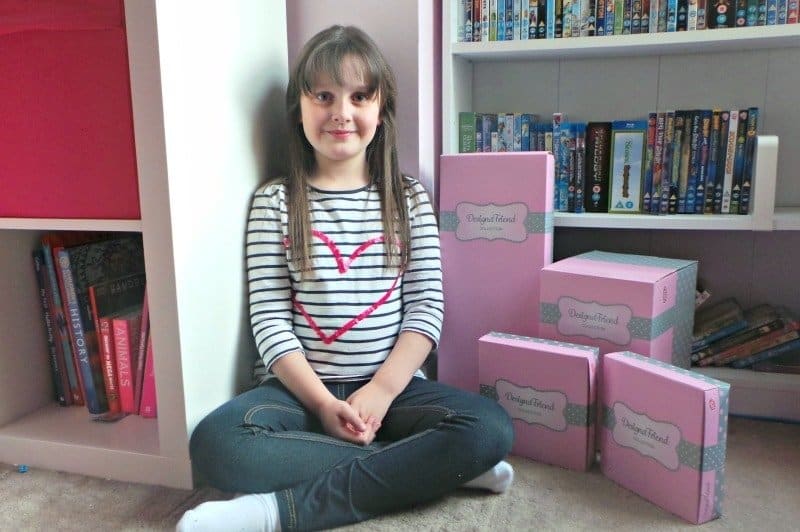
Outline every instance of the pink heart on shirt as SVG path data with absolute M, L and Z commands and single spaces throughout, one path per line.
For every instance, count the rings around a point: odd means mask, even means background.
M 301 303 L 293 296 L 293 304 L 302 314 L 309 325 L 315 332 L 324 344 L 330 344 L 370 315 L 378 308 L 387 301 L 397 284 L 402 271 L 400 271 L 389 289 L 374 302 L 361 312 L 349 320 L 341 327 L 329 335 L 325 334 Z M 366 249 L 375 244 L 383 243 L 385 237 L 381 236 L 369 239 L 364 242 L 345 259 L 335 242 L 325 234 L 317 230 L 312 230 L 312 235 L 323 241 L 330 251 L 336 261 L 340 274 L 345 274 L 349 269 L 351 265 Z

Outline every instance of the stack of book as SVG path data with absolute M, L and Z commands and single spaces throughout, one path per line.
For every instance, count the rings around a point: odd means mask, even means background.
M 34 267 L 42 310 L 55 398 L 61 406 L 85 405 L 91 415 L 107 420 L 118 419 L 128 414 L 156 417 L 154 374 L 152 370 L 152 346 L 149 336 L 149 314 L 145 290 L 146 282 L 141 234 L 110 233 L 59 232 L 44 235 L 38 248 L 33 251 Z
M 730 298 L 698 310 L 695 319 L 691 360 L 694 366 L 727 366 L 735 368 L 748 368 L 761 371 L 790 372 L 795 373 L 800 372 L 800 322 L 788 309 L 767 304 L 760 305 L 744 310 L 734 298 Z

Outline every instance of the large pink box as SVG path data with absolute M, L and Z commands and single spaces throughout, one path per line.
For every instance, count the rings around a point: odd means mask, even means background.
M 596 347 L 586 346 L 496 332 L 492 332 L 479 339 L 479 371 L 480 393 L 498 401 L 511 417 L 516 432 L 511 453 L 582 472 L 594 462 L 595 406 L 595 374 L 599 353 Z
M 544 267 L 541 273 L 541 308 L 539 336 L 567 342 L 598 346 L 602 354 L 618 351 L 628 350 L 685 368 L 690 365 L 691 336 L 694 318 L 694 302 L 697 272 L 697 261 L 595 251 L 591 251 L 561 260 Z
M 630 352 L 606 354 L 603 361 L 601 385 L 602 393 L 603 424 L 600 430 L 600 465 L 604 475 L 661 507 L 693 523 L 699 524 L 720 516 L 724 489 L 724 469 L 730 384 Z
M 542 267 L 552 262 L 553 225 L 553 156 L 546 152 L 508 152 L 443 155 L 440 162 L 440 226 L 445 314 L 438 352 L 438 380 L 474 392 L 478 392 L 478 338 L 493 330 L 535 337 L 538 331 L 540 272 Z

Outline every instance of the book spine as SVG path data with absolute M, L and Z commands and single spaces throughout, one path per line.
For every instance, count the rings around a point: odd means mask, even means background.
M 719 366 L 728 365 L 738 360 L 744 360 L 766 350 L 771 349 L 786 343 L 799 339 L 800 335 L 795 324 L 790 328 L 775 331 L 757 339 L 752 342 L 745 345 L 741 346 L 726 355 L 718 355 L 712 365 Z
M 114 349 L 118 371 L 120 405 L 122 413 L 137 413 L 136 403 L 135 405 L 134 378 L 132 363 L 132 354 L 138 351 L 138 341 L 141 320 L 129 319 L 120 317 L 111 319 L 111 327 L 113 335 Z
M 707 170 L 704 213 L 710 214 L 714 213 L 714 207 L 718 175 L 720 167 L 721 109 L 716 108 L 712 110 L 711 121 L 711 126 L 709 138 L 709 150 Z
M 788 0 L 778 0 L 777 4 L 776 25 L 782 25 L 786 24 L 787 20 Z
M 683 130 L 681 136 L 681 141 L 679 145 L 680 155 L 678 189 L 678 202 L 677 213 L 683 214 L 687 213 L 686 208 L 688 189 L 689 191 L 689 178 L 692 138 L 692 111 L 682 111 Z
M 650 194 L 650 213 L 656 214 L 660 213 L 661 184 L 663 169 L 663 155 L 664 145 L 665 125 L 666 117 L 664 112 L 658 112 L 656 115 L 656 129 L 653 153 L 652 178 Z
M 670 0 L 659 0 L 658 12 L 656 24 L 657 32 L 661 33 L 667 31 L 667 20 L 669 5 Z
M 558 212 L 560 203 L 560 190 L 558 184 L 559 184 L 561 163 L 561 127 L 563 120 L 563 113 L 553 113 L 552 118 L 552 152 L 554 157 L 555 167 L 554 178 L 555 180 L 553 189 L 554 191 L 554 197 L 553 210 Z
M 64 385 L 66 380 L 60 369 L 52 319 L 48 283 L 46 276 L 46 269 L 44 265 L 43 251 L 40 248 L 33 251 L 34 272 L 37 281 L 38 293 L 42 311 L 43 322 L 45 329 L 47 348 L 55 399 L 61 406 L 67 406 L 67 396 Z
M 661 185 L 660 214 L 669 214 L 670 193 L 672 189 L 672 164 L 674 140 L 674 125 L 675 111 L 665 111 L 665 126 L 663 155 Z
M 779 335 L 786 325 L 783 319 L 775 319 L 757 327 L 751 329 L 745 330 L 738 334 L 724 338 L 711 344 L 706 348 L 696 352 L 698 360 L 698 365 L 703 366 L 711 365 L 723 359 L 737 354 L 751 346 L 756 342 L 760 341 L 776 333 Z
M 707 29 L 707 18 L 708 14 L 707 9 L 708 0 L 697 0 L 697 13 L 696 30 L 703 30 Z
M 769 0 L 759 0 L 758 7 L 757 26 L 765 26 L 767 18 L 767 8 Z
M 728 124 L 725 153 L 724 175 L 723 179 L 721 213 L 726 214 L 731 213 L 731 198 L 733 186 L 735 161 L 735 156 L 738 127 L 738 110 L 734 109 L 729 112 L 728 117 Z
M 730 363 L 731 367 L 739 369 L 744 368 L 771 358 L 800 349 L 800 339 L 796 335 L 790 340 L 765 349 L 748 357 L 736 360 Z
M 708 175 L 710 141 L 712 114 L 711 110 L 702 110 L 701 115 L 700 135 L 698 148 L 699 154 L 699 159 L 697 169 L 697 178 L 695 190 L 694 208 L 694 212 L 698 214 L 704 213 L 706 202 L 706 183 Z
M 644 173 L 644 178 L 641 210 L 644 214 L 651 212 L 652 204 L 652 191 L 655 143 L 657 124 L 657 113 L 651 112 L 648 117 L 647 128 L 647 134 Z
M 677 10 L 676 31 L 687 31 L 688 27 L 688 0 L 677 0 Z
M 796 24 L 800 18 L 800 2 L 797 0 L 789 0 L 787 7 L 787 17 L 786 24 Z
M 742 181 L 741 196 L 739 208 L 739 213 L 744 215 L 749 214 L 752 188 L 755 176 L 754 173 L 755 153 L 757 140 L 758 112 L 758 108 L 752 106 L 748 111 L 747 136 L 745 147 L 745 164 Z
M 741 190 L 743 183 L 743 176 L 745 165 L 745 146 L 747 137 L 748 117 L 748 112 L 746 108 L 739 111 L 734 156 L 734 171 L 731 195 L 730 214 L 739 214 L 739 207 L 741 199 Z
M 673 32 L 677 31 L 678 6 L 679 0 L 667 0 L 666 25 L 666 32 Z
M 679 213 L 678 209 L 680 194 L 681 169 L 683 158 L 683 141 L 685 117 L 683 111 L 676 111 L 675 115 L 673 137 L 673 144 L 671 178 L 668 207 L 668 213 L 672 214 Z
M 607 0 L 595 0 L 595 36 L 605 36 L 605 20 L 607 9 Z
M 631 0 L 631 34 L 637 34 L 642 33 L 642 26 L 643 4 L 642 0 Z
M 155 382 L 154 359 L 153 355 L 152 338 L 149 336 L 147 340 L 143 383 L 142 387 L 141 400 L 139 404 L 139 415 L 146 418 L 153 418 L 157 417 L 157 402 Z
M 67 250 L 61 249 L 58 253 L 58 260 L 66 296 L 65 302 L 69 325 L 72 347 L 79 365 L 84 398 L 87 408 L 91 414 L 100 414 L 107 411 L 107 404 L 101 399 L 100 390 L 96 387 L 90 360 L 89 346 L 84 331 L 80 308 Z
M 699 169 L 702 145 L 702 112 L 698 110 L 690 112 L 690 124 L 689 148 L 688 175 L 685 199 L 685 213 L 690 214 L 695 213 L 695 205 L 699 175 Z
M 611 122 L 591 122 L 587 125 L 586 142 L 586 171 L 585 184 L 586 190 L 585 195 L 586 199 L 585 208 L 587 212 L 608 212 L 608 195 L 610 160 Z
M 576 124 L 575 147 L 575 190 L 574 213 L 585 213 L 585 199 L 584 195 L 585 185 L 585 153 L 586 155 L 585 146 L 586 124 L 582 123 Z
M 475 133 L 476 113 L 463 111 L 459 113 L 459 153 L 474 153 L 476 148 L 475 139 Z
M 609 212 L 636 213 L 640 212 L 643 170 L 646 146 L 647 120 L 637 121 L 612 121 L 611 144 L 611 159 Z
M 103 372 L 104 381 L 109 413 L 117 413 L 122 412 L 118 381 L 119 383 L 118 367 L 116 361 L 114 334 L 112 328 L 111 320 L 106 317 L 100 317 L 97 322 L 98 335 Z
M 69 332 L 61 294 L 59 278 L 53 257 L 53 249 L 47 241 L 43 241 L 42 246 L 45 267 L 47 271 L 50 285 L 50 292 L 52 300 L 52 314 L 55 338 L 59 348 L 59 355 L 62 362 L 63 373 L 66 374 L 68 387 L 64 389 L 67 396 L 67 403 L 80 406 L 84 404 L 82 390 L 76 370 L 77 366 L 72 352 Z
M 778 24 L 778 0 L 767 0 L 766 7 L 766 25 L 770 26 Z
M 132 362 L 134 381 L 134 404 L 136 409 L 135 413 L 139 414 L 139 406 L 141 401 L 142 387 L 145 370 L 145 362 L 147 345 L 150 338 L 149 299 L 145 290 L 140 323 L 139 337 L 137 347 L 136 357 Z
M 482 39 L 482 0 L 472 0 L 472 42 L 480 42 Z
M 556 184 L 558 188 L 558 195 L 559 201 L 557 205 L 554 205 L 554 211 L 563 212 L 568 212 L 570 182 L 573 181 L 572 175 L 574 152 L 574 138 L 571 124 L 565 122 L 561 124 L 559 140 L 559 165 L 558 178 Z
M 519 38 L 523 40 L 528 40 L 535 37 L 535 14 L 533 15 L 533 19 L 531 18 L 530 5 L 530 0 L 521 0 L 520 7 L 522 11 L 520 14 L 520 28 L 519 32 L 520 36 Z M 534 31 L 531 37 L 531 23 L 533 23 Z
M 519 40 L 522 38 L 521 35 L 522 28 L 521 13 L 522 9 L 521 4 L 521 0 L 513 0 L 512 9 L 512 17 L 513 21 L 512 34 L 512 40 Z M 526 35 L 527 37 L 527 30 Z

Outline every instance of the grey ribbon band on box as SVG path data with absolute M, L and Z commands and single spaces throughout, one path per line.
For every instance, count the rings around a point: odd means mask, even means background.
M 595 417 L 595 409 L 594 405 L 582 405 L 571 403 L 567 403 L 564 412 L 564 417 L 568 425 L 582 427 L 586 427 L 593 424 Z M 499 402 L 499 397 L 495 386 L 481 384 L 479 391 L 481 395 Z
M 524 225 L 528 234 L 553 233 L 554 221 L 553 212 L 549 213 L 528 213 L 524 221 Z M 459 223 L 459 219 L 455 211 L 441 211 L 439 215 L 439 228 L 441 232 L 456 232 Z
M 702 472 L 711 471 L 724 471 L 724 465 L 726 450 L 726 443 L 724 439 L 721 443 L 712 446 L 708 446 L 704 448 L 700 445 L 681 440 L 678 444 L 676 449 L 679 461 L 683 465 Z M 605 405 L 603 407 L 603 427 L 612 432 L 616 424 L 616 420 L 613 409 Z
M 628 323 L 627 328 L 633 339 L 651 340 L 657 338 L 670 328 L 675 320 L 675 316 L 678 311 L 677 307 L 672 307 L 658 316 L 652 319 L 648 318 L 632 317 Z M 557 303 L 550 303 L 542 302 L 540 305 L 540 322 L 557 325 L 562 316 Z

